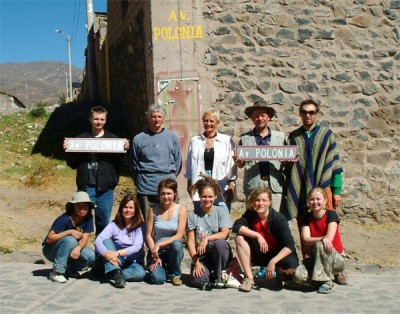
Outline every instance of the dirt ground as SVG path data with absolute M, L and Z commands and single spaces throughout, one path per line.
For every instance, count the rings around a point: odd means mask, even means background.
M 0 183 L 0 234 L 0 252 L 7 254 L 13 252 L 35 251 L 40 252 L 41 248 L 41 243 L 54 219 L 64 211 L 65 203 L 70 199 L 73 192 L 73 187 L 58 188 L 54 191 L 42 191 L 18 186 L 10 187 Z M 400 231 L 400 224 L 389 224 L 363 225 L 343 219 L 341 223 L 341 233 L 346 252 L 349 258 L 348 263 L 351 269 L 358 269 L 364 265 L 374 265 L 384 270 L 388 270 L 400 267 L 400 242 L 398 238 Z M 292 221 L 290 225 L 298 244 L 298 234 L 295 225 Z M 231 214 L 233 220 L 241 214 L 233 210 Z M 117 207 L 118 196 L 114 209 Z

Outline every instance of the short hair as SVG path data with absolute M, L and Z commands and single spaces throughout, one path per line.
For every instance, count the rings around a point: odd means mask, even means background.
M 217 123 L 221 122 L 220 121 L 220 111 L 218 109 L 210 107 L 211 108 L 209 108 L 205 111 L 204 112 L 202 117 L 202 121 L 206 115 L 210 115 L 214 117 L 215 117 Z
M 270 188 L 266 187 L 262 187 L 252 190 L 248 197 L 247 202 L 247 207 L 251 209 L 253 209 L 254 203 L 256 199 L 259 195 L 264 194 L 264 193 L 268 195 L 268 197 L 272 205 L 272 191 Z
M 316 109 L 317 114 L 319 111 L 319 106 L 314 100 L 310 99 L 307 99 L 305 100 L 300 103 L 299 112 L 301 112 L 302 108 L 306 105 L 314 105 Z
M 149 106 L 147 111 L 146 114 L 149 118 L 150 117 L 152 113 L 156 112 L 160 112 L 164 115 L 162 116 L 165 117 L 165 111 L 162 105 L 158 104 L 153 104 Z
M 307 194 L 307 200 L 309 200 L 311 196 L 314 192 L 318 192 L 318 193 L 322 194 L 326 201 L 327 199 L 327 195 L 325 189 L 320 187 L 314 187 L 316 188 L 312 188 Z
M 107 117 L 108 112 L 105 107 L 101 106 L 94 106 L 96 107 L 92 107 L 90 111 L 90 116 L 91 116 L 95 113 L 99 114 L 103 114 L 104 113 Z
M 124 218 L 122 214 L 122 212 L 124 208 L 128 202 L 133 201 L 135 209 L 135 211 L 131 227 L 131 231 L 141 225 L 144 221 L 141 211 L 140 205 L 138 199 L 136 196 L 137 195 L 129 194 L 124 197 L 120 203 L 118 211 L 114 219 L 114 221 L 120 229 L 122 229 L 126 227 L 125 219 Z

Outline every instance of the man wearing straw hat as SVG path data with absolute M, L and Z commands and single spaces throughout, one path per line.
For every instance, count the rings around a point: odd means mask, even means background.
M 243 187 L 246 198 L 253 189 L 260 187 L 269 187 L 272 191 L 272 207 L 279 212 L 281 201 L 282 187 L 284 180 L 280 161 L 275 160 L 263 161 L 254 160 L 244 161 L 235 157 L 237 166 L 244 169 Z M 283 132 L 272 130 L 268 127 L 268 123 L 275 115 L 276 111 L 264 101 L 259 101 L 245 109 L 245 114 L 253 121 L 254 125 L 253 129 L 241 135 L 239 145 L 248 146 L 281 146 L 285 145 L 285 135 Z

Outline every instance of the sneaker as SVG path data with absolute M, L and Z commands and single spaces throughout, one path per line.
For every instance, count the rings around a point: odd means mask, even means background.
M 124 281 L 123 275 L 121 271 L 121 270 L 118 269 L 113 271 L 112 277 L 110 280 L 111 283 L 114 287 L 119 288 L 124 288 L 126 284 L 125 279 Z
M 171 282 L 173 286 L 179 286 L 183 284 L 181 278 L 179 277 L 175 277 L 171 279 Z
M 317 292 L 321 294 L 329 294 L 333 291 L 334 285 L 332 280 L 330 280 L 324 283 L 319 287 Z
M 54 281 L 52 282 L 62 283 L 66 283 L 67 281 L 67 280 L 64 275 L 65 274 L 55 272 L 55 271 L 56 270 L 52 269 L 49 274 L 49 280 Z
M 246 292 L 250 292 L 254 285 L 254 280 L 247 278 L 245 278 L 243 283 L 239 286 L 239 291 Z
M 220 280 L 215 281 L 212 285 L 214 287 L 212 288 L 218 289 L 222 289 L 226 288 L 226 284 L 222 281 Z
M 339 285 L 348 285 L 348 276 L 343 272 L 339 273 L 334 275 L 334 282 L 338 284 Z

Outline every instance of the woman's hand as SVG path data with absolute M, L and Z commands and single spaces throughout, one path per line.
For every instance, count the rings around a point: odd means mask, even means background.
M 204 255 L 206 252 L 206 250 L 208 242 L 208 238 L 206 236 L 199 244 L 197 248 L 197 254 L 200 255 Z
M 149 266 L 149 270 L 152 271 L 154 271 L 157 267 L 157 265 L 161 265 L 159 266 L 162 267 L 162 260 L 160 259 L 154 260 L 154 258 L 152 262 Z
M 199 261 L 194 265 L 193 274 L 191 274 L 195 277 L 200 277 L 204 274 L 205 270 L 203 265 Z
M 259 242 L 260 250 L 263 253 L 267 253 L 268 251 L 268 245 L 265 239 L 262 235 L 259 235 L 257 238 L 258 244 Z
M 265 278 L 270 279 L 274 278 L 275 264 L 273 261 L 274 260 L 270 260 L 270 261 L 267 266 L 265 276 Z
M 109 250 L 108 252 L 107 250 L 103 256 L 107 261 L 116 266 L 120 265 L 121 263 L 121 262 L 118 257 L 119 257 L 119 255 L 117 251 L 113 251 Z
M 71 237 L 72 235 L 75 239 L 80 240 L 82 238 L 83 234 L 82 232 L 72 229 L 71 230 Z
M 324 237 L 321 240 L 324 246 L 325 251 L 327 252 L 331 252 L 333 248 L 333 244 L 332 243 L 328 238 Z
M 232 157 L 234 161 L 238 168 L 243 168 L 244 166 L 244 161 L 240 159 L 239 158 L 237 155 L 235 155 Z
M 77 247 L 76 247 L 71 251 L 70 256 L 72 259 L 77 260 L 80 256 L 81 251 L 78 245 Z
M 158 253 L 159 249 L 159 245 L 158 244 L 154 244 L 156 245 L 154 246 L 152 251 L 151 252 L 151 253 L 153 260 L 158 260 L 159 258 Z

